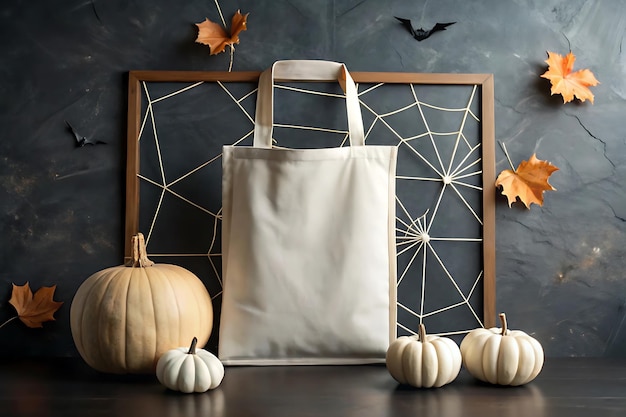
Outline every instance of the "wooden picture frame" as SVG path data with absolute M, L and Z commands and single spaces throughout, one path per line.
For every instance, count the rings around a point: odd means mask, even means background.
M 350 72 L 358 85 L 410 85 L 413 91 L 413 86 L 441 86 L 448 87 L 461 86 L 472 87 L 479 96 L 480 103 L 477 107 L 480 113 L 478 125 L 480 148 L 480 167 L 482 202 L 480 219 L 481 223 L 481 243 L 479 255 L 482 267 L 480 280 L 482 284 L 482 317 L 479 323 L 485 327 L 496 326 L 495 273 L 495 136 L 494 109 L 494 83 L 492 74 L 437 74 L 378 72 Z M 260 72 L 213 72 L 191 71 L 129 71 L 128 90 L 127 165 L 126 185 L 125 256 L 129 258 L 131 251 L 129 244 L 131 236 L 139 231 L 140 219 L 140 137 L 146 118 L 145 93 L 149 84 L 156 83 L 166 83 L 186 85 L 194 85 L 198 83 L 257 83 Z

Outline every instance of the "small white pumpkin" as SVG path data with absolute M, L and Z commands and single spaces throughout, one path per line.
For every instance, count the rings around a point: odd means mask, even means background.
M 544 353 L 541 344 L 535 339 L 523 331 L 515 330 L 509 330 L 507 326 L 506 315 L 502 312 L 499 316 L 503 328 L 476 329 L 467 334 L 461 343 L 460 348 L 464 365 L 470 374 L 479 380 L 493 384 L 514 386 L 526 384 L 534 379 L 541 371 L 544 361 Z
M 401 336 L 391 343 L 386 353 L 386 366 L 393 378 L 402 384 L 407 384 L 421 388 L 440 387 L 453 381 L 459 374 L 462 362 L 461 354 L 458 346 L 452 339 L 426 334 L 425 325 L 419 324 L 418 336 Z
M 161 356 L 157 362 L 156 373 L 158 381 L 169 389 L 186 393 L 201 392 L 216 388 L 221 382 L 224 376 L 224 367 L 220 360 L 213 354 L 203 349 L 196 349 L 197 339 L 195 336 L 189 348 L 182 347 L 170 350 Z

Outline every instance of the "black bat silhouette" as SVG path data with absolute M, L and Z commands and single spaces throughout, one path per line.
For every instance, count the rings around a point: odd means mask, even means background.
M 443 31 L 447 29 L 445 28 L 457 22 L 441 23 L 437 23 L 429 30 L 424 30 L 423 28 L 415 29 L 414 28 L 411 22 L 411 20 L 402 18 L 396 17 L 402 24 L 411 34 L 417 41 L 421 41 L 428 38 L 434 33 L 438 31 Z
M 65 121 L 67 125 L 68 128 L 74 136 L 76 140 L 76 146 L 78 147 L 82 147 L 86 145 L 106 144 L 106 142 L 98 140 L 94 141 L 91 140 L 77 132 L 71 124 L 67 121 Z

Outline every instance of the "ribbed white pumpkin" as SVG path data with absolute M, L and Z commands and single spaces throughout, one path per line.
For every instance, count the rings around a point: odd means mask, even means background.
M 507 329 L 506 315 L 502 312 L 499 316 L 503 328 L 476 329 L 467 334 L 461 343 L 460 349 L 462 354 L 464 365 L 470 374 L 479 380 L 493 384 L 514 386 L 526 384 L 534 379 L 541 371 L 544 361 L 544 353 L 541 344 L 535 339 L 523 331 Z
M 157 364 L 156 373 L 159 382 L 170 389 L 186 393 L 198 392 L 198 393 L 213 389 L 219 386 L 224 376 L 224 367 L 220 360 L 213 354 L 203 349 L 196 349 L 197 339 L 194 337 L 190 347 L 188 348 L 183 347 L 170 350 L 163 355 L 159 360 Z
M 459 374 L 462 362 L 461 354 L 457 345 L 454 341 L 448 338 L 431 335 L 426 335 L 425 325 L 420 324 L 418 336 L 401 336 L 391 343 L 386 353 L 386 366 L 393 378 L 402 384 L 407 384 L 422 388 L 440 387 L 453 381 Z
M 143 234 L 138 234 L 132 239 L 133 257 L 127 266 L 122 265 L 99 271 L 88 278 L 79 288 L 73 299 L 70 311 L 71 330 L 76 347 L 87 364 L 99 371 L 113 373 L 154 373 L 158 358 L 167 351 L 188 343 L 196 335 L 202 346 L 208 341 L 213 325 L 213 309 L 211 299 L 205 286 L 195 274 L 179 266 L 164 264 L 155 264 L 147 258 Z

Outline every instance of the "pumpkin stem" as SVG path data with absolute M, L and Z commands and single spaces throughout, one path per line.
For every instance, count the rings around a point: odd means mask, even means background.
M 131 240 L 132 252 L 132 259 L 127 262 L 126 266 L 133 267 L 148 267 L 154 265 L 154 262 L 148 259 L 144 236 L 142 233 L 138 233 L 132 236 Z
M 499 316 L 502 326 L 502 328 L 501 335 L 503 336 L 507 334 L 507 322 L 505 313 L 500 313 Z
M 189 349 L 188 354 L 196 354 L 196 346 L 198 341 L 196 336 L 192 340 L 192 342 Z
M 418 330 L 419 339 L 422 343 L 426 341 L 426 333 L 425 326 L 422 322 L 421 324 L 420 322 Z

